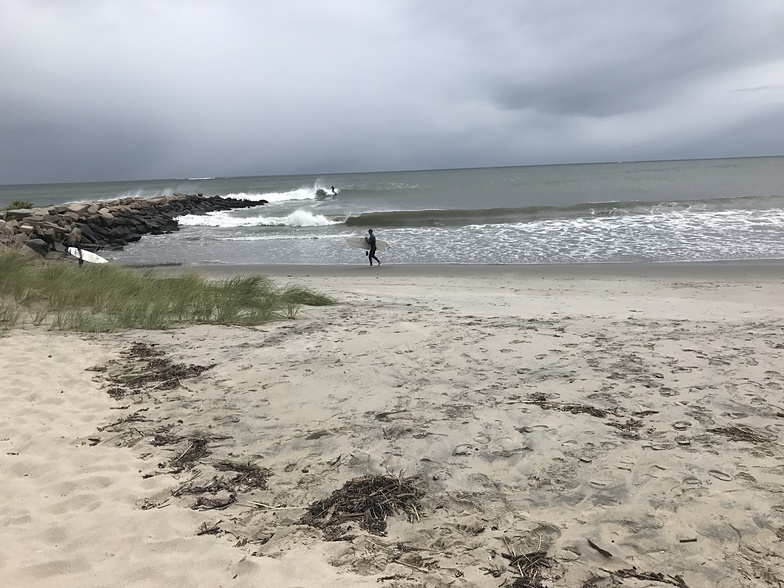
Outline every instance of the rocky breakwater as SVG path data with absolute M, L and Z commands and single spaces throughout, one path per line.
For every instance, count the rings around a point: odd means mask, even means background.
M 7 250 L 17 250 L 28 256 L 49 259 L 59 259 L 66 255 L 68 247 L 73 245 L 80 237 L 82 249 L 96 251 L 102 249 L 120 249 L 147 234 L 165 234 L 179 229 L 176 217 L 187 214 L 198 214 L 264 205 L 266 201 L 252 201 L 214 196 L 176 194 L 149 199 L 129 198 L 101 202 L 83 203 L 28 209 L 0 211 L 0 252 Z

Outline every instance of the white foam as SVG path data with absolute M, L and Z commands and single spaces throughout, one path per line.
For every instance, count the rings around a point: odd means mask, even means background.
M 274 203 L 290 201 L 305 200 L 316 200 L 316 187 L 301 187 L 290 191 L 282 192 L 256 193 L 249 193 L 243 192 L 227 194 L 226 198 L 234 198 L 243 200 L 258 201 L 265 200 L 270 203 Z
M 325 226 L 335 224 L 340 224 L 340 221 L 331 221 L 323 215 L 318 215 L 302 210 L 297 210 L 286 218 L 286 225 L 291 226 Z
M 183 226 L 200 226 L 224 228 L 239 227 L 270 226 L 293 226 L 297 227 L 322 226 L 340 224 L 340 221 L 333 221 L 322 215 L 318 215 L 302 210 L 297 210 L 289 215 L 281 217 L 267 216 L 241 217 L 226 211 L 211 212 L 204 215 L 185 215 L 177 218 L 178 223 Z
M 164 196 L 172 196 L 177 190 L 176 188 L 154 189 L 140 189 L 128 190 L 117 195 L 117 198 L 124 199 L 124 198 L 145 199 L 149 199 Z
M 245 192 L 231 193 L 226 195 L 227 198 L 232 198 L 244 200 L 257 201 L 265 200 L 269 203 L 275 203 L 291 201 L 312 200 L 317 200 L 317 193 L 320 189 L 326 194 L 333 197 L 341 192 L 336 187 L 333 195 L 332 186 L 323 185 L 319 179 L 313 186 L 303 186 L 290 191 L 280 192 L 256 193 Z

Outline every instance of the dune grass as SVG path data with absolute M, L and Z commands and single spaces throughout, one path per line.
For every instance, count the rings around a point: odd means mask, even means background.
M 264 275 L 243 275 L 224 280 L 208 280 L 194 273 L 168 276 L 149 271 L 140 271 L 111 264 L 77 266 L 72 263 L 31 261 L 17 254 L 0 254 L 0 329 L 27 325 L 45 325 L 52 329 L 87 332 L 109 332 L 124 328 L 161 329 L 186 324 L 256 325 L 271 321 L 295 317 L 302 306 L 322 306 L 336 303 L 332 298 L 295 286 L 278 287 Z
M 5 207 L 5 210 L 11 210 L 30 209 L 34 207 L 33 202 L 18 200 L 14 200 Z

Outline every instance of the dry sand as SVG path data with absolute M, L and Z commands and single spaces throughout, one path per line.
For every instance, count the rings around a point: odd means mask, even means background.
M 517 586 L 612 587 L 674 586 L 705 587 L 781 586 L 784 579 L 784 496 L 782 492 L 784 349 L 784 265 L 740 265 L 525 267 L 265 267 L 279 283 L 296 282 L 339 298 L 339 306 L 302 310 L 296 319 L 252 329 L 200 326 L 161 332 L 133 331 L 96 336 L 16 329 L 0 338 L 0 475 L 0 585 L 14 587 L 155 586 L 326 586 L 510 586 L 532 558 L 541 576 Z M 415 477 L 424 493 L 416 512 L 391 515 L 386 536 L 373 535 L 348 518 L 340 528 L 354 539 L 325 542 L 322 530 L 299 523 L 307 506 L 363 475 Z M 267 467 L 266 489 L 217 466 L 226 462 Z M 213 366 L 166 379 L 133 380 L 156 366 L 171 370 L 179 366 Z M 229 275 L 259 268 L 201 268 L 212 275 Z M 513 566 L 504 556 L 537 553 Z

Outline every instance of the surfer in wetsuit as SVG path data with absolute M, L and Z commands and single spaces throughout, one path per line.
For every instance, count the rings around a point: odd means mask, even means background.
M 81 246 L 82 236 L 82 232 L 80 228 L 74 227 L 69 236 L 70 241 L 73 247 L 77 248 L 79 253 L 78 260 L 78 264 L 81 268 L 84 263 L 82 256 L 82 250 Z
M 368 253 L 369 262 L 372 268 L 374 258 L 375 259 L 379 267 L 381 264 L 380 260 L 375 256 L 376 250 L 376 238 L 373 232 L 373 229 L 368 229 L 368 236 L 364 238 L 366 242 L 370 245 L 370 249 Z

